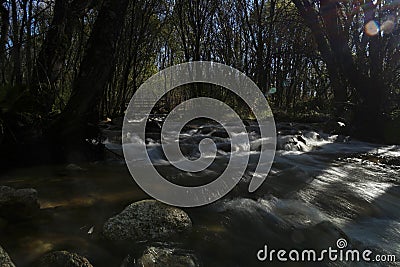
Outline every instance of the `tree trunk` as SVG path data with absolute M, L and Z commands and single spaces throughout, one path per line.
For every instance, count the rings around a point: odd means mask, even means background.
M 383 120 L 381 103 L 382 104 L 383 93 L 386 87 L 382 77 L 382 67 L 383 61 L 380 52 L 382 45 L 379 40 L 379 35 L 370 37 L 368 54 L 369 66 L 364 66 L 356 64 L 342 24 L 340 24 L 338 5 L 337 1 L 320 0 L 320 10 L 319 14 L 308 0 L 292 0 L 309 27 L 317 43 L 323 59 L 327 66 L 332 88 L 334 92 L 336 105 L 347 101 L 347 95 L 345 83 L 355 89 L 360 98 L 356 107 L 354 119 L 351 123 L 354 125 L 354 134 L 365 139 L 369 139 L 375 141 L 382 141 L 383 134 L 381 125 Z M 374 12 L 369 11 L 365 18 L 365 23 L 373 19 Z M 371 1 L 369 6 L 372 5 L 372 11 L 375 8 Z
M 21 45 L 19 35 L 19 28 L 24 26 L 23 25 L 19 25 L 18 17 L 18 13 L 16 0 L 12 0 L 11 2 L 12 16 L 12 49 L 13 69 L 12 78 L 13 80 L 13 84 L 17 85 L 21 85 L 22 83 L 22 76 L 21 65 L 22 67 L 21 58 Z
M 75 0 L 71 2 L 70 0 L 56 0 L 53 19 L 48 31 L 43 45 L 39 53 L 35 67 L 32 74 L 31 90 L 38 98 L 39 106 L 40 104 L 39 110 L 46 114 L 51 111 L 58 92 L 55 84 L 63 70 L 67 53 L 71 45 L 73 35 L 79 25 L 79 18 L 83 15 L 87 8 L 91 6 L 95 0 Z
M 73 84 L 73 92 L 64 110 L 60 116 L 50 128 L 49 133 L 51 139 L 59 144 L 63 144 L 77 148 L 82 145 L 86 144 L 85 140 L 94 138 L 96 133 L 94 130 L 98 121 L 98 115 L 97 108 L 107 82 L 112 74 L 116 51 L 115 47 L 124 23 L 128 0 L 105 0 L 100 10 L 86 48 L 85 54 L 80 67 L 80 70 Z
M 1 26 L 0 39 L 0 58 L 1 78 L 1 83 L 4 84 L 7 82 L 6 79 L 5 69 L 6 67 L 6 51 L 8 39 L 9 21 L 9 11 L 5 6 L 4 8 L 3 4 L 5 0 L 1 0 L 0 3 Z
M 343 82 L 341 75 L 340 66 L 334 50 L 333 50 L 329 41 L 333 39 L 325 35 L 325 30 L 322 28 L 320 20 L 317 13 L 308 1 L 297 0 L 293 0 L 301 16 L 305 21 L 308 27 L 309 27 L 316 42 L 319 50 L 324 61 L 327 66 L 331 87 L 334 94 L 335 108 L 335 116 L 338 117 L 342 116 L 344 112 L 344 104 L 347 100 L 347 89 Z M 327 10 L 324 11 L 327 13 Z

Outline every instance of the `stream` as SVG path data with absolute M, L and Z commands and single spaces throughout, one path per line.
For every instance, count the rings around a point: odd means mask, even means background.
M 400 260 L 400 146 L 382 145 L 363 142 L 342 136 L 324 133 L 314 124 L 279 123 L 276 156 L 268 177 L 261 187 L 253 194 L 247 191 L 252 169 L 256 163 L 262 141 L 255 126 L 250 124 L 243 135 L 248 135 L 250 142 L 250 159 L 248 170 L 237 186 L 225 197 L 209 205 L 196 208 L 185 208 L 193 223 L 192 231 L 161 243 L 167 247 L 178 247 L 195 254 L 201 266 L 266 266 L 269 262 L 260 262 L 255 254 L 266 245 L 271 248 L 323 248 L 329 246 L 335 247 L 338 237 L 344 237 L 351 247 L 361 249 L 367 248 L 378 254 L 393 254 Z M 68 250 L 84 256 L 96 267 L 120 266 L 127 254 L 138 255 L 148 244 L 130 244 L 126 246 L 116 246 L 101 238 L 101 230 L 105 220 L 118 213 L 131 202 L 151 198 L 140 189 L 132 178 L 121 155 L 120 132 L 116 129 L 107 129 L 104 143 L 109 151 L 109 160 L 83 164 L 40 166 L 15 169 L 0 175 L 0 184 L 17 188 L 34 188 L 39 192 L 40 214 L 30 221 L 6 225 L 0 233 L 0 243 L 7 251 L 17 266 L 27 266 L 42 254 L 52 250 Z M 188 157 L 198 157 L 198 143 L 202 138 L 209 137 L 216 143 L 218 150 L 216 159 L 207 170 L 196 173 L 176 172 L 163 155 L 161 146 L 154 135 L 149 134 L 147 139 L 137 142 L 146 142 L 149 156 L 158 170 L 174 183 L 194 186 L 210 182 L 224 170 L 231 153 L 244 153 L 242 146 L 230 148 L 229 139 L 221 127 L 214 124 L 205 124 L 185 129 L 180 136 L 181 151 Z M 288 266 L 365 266 L 365 263 L 349 263 L 331 262 L 310 264 L 290 262 L 281 265 Z M 400 266 L 395 263 L 375 263 L 370 266 Z

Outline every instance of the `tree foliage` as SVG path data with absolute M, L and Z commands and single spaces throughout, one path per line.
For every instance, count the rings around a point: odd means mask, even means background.
M 1 0 L 0 5 L 0 69 L 1 95 L 6 95 L 13 87 L 17 93 L 23 88 L 32 96 L 29 103 L 35 116 L 46 121 L 68 121 L 74 126 L 78 120 L 79 128 L 88 123 L 95 123 L 101 118 L 122 116 L 129 100 L 141 84 L 154 73 L 169 66 L 188 61 L 209 60 L 227 64 L 240 70 L 253 79 L 269 99 L 274 110 L 291 113 L 308 112 L 323 112 L 352 121 L 358 121 L 360 125 L 370 125 L 399 112 L 400 63 L 400 3 L 396 0 L 348 0 L 344 1 L 328 0 L 226 0 L 222 1 L 200 0 L 126 0 L 122 1 L 100 0 Z M 167 111 L 180 101 L 197 95 L 204 89 L 204 85 L 198 85 L 169 95 L 165 103 Z M 1 114 L 7 114 L 8 110 L 2 109 Z M 55 127 L 56 123 L 43 123 Z

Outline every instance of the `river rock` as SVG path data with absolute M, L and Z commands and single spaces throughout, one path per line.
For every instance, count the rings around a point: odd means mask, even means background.
M 294 151 L 308 151 L 309 149 L 305 143 L 305 139 L 301 136 L 293 136 L 290 135 L 286 136 L 278 136 L 277 141 L 277 150 Z
M 189 252 L 184 250 L 166 248 L 156 247 L 148 247 L 143 253 L 141 257 L 137 260 L 129 256 L 125 259 L 121 267 L 183 267 L 194 267 L 199 266 L 197 258 Z
M 0 246 L 0 266 L 3 267 L 15 267 L 15 265 L 11 260 L 11 259 L 5 250 Z
M 193 267 L 198 266 L 196 257 L 193 255 L 186 252 L 173 249 L 161 248 L 153 247 L 149 247 L 138 260 L 138 266 L 155 267 Z
M 79 255 L 75 253 L 73 253 L 66 251 L 55 251 L 46 254 L 39 259 L 34 265 L 34 266 L 39 267 L 53 267 L 57 266 L 68 267 L 93 267 L 92 265 L 86 258 Z
M 163 203 L 153 200 L 143 200 L 132 204 L 127 207 L 119 214 L 109 219 L 105 224 L 103 228 L 103 234 L 107 239 L 115 241 L 141 241 L 165 239 L 177 233 L 185 231 L 191 228 L 192 224 L 191 220 L 187 214 L 183 210 L 163 204 Z
M 34 189 L 19 189 L 17 190 L 7 186 L 0 186 L 0 217 L 9 220 L 15 220 L 31 218 L 40 208 L 38 201 L 37 191 Z

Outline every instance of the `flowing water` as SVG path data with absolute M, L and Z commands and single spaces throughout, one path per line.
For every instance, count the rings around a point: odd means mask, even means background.
M 309 124 L 279 124 L 277 151 L 273 165 L 266 181 L 255 193 L 248 193 L 247 188 L 262 142 L 255 127 L 249 125 L 247 133 L 241 133 L 250 138 L 250 152 L 240 145 L 231 149 L 228 138 L 218 125 L 211 124 L 186 129 L 180 136 L 181 148 L 186 156 L 195 158 L 199 156 L 198 141 L 205 137 L 211 137 L 219 149 L 215 161 L 206 171 L 195 173 L 176 172 L 165 158 L 157 138 L 136 141 L 146 142 L 153 165 L 170 180 L 178 184 L 193 185 L 205 184 L 216 178 L 225 168 L 231 153 L 250 153 L 250 160 L 248 170 L 239 184 L 224 198 L 210 205 L 202 207 L 185 209 L 193 221 L 193 231 L 157 245 L 184 249 L 196 255 L 202 266 L 265 266 L 269 263 L 257 261 L 256 253 L 266 245 L 271 249 L 310 248 L 322 249 L 330 246 L 335 247 L 338 237 L 344 237 L 352 248 L 363 249 L 368 248 L 375 253 L 395 255 L 400 260 L 400 147 L 379 145 L 357 141 L 341 136 L 325 134 Z M 110 152 L 110 160 L 80 165 L 43 166 L 17 169 L 0 175 L 0 184 L 20 188 L 32 187 L 38 190 L 41 207 L 40 214 L 31 221 L 9 224 L 1 230 L 0 243 L 8 252 L 18 266 L 27 266 L 40 255 L 51 250 L 69 250 L 85 256 L 96 266 L 119 266 L 127 253 L 136 256 L 149 244 L 142 243 L 123 246 L 113 245 L 101 238 L 101 227 L 106 219 L 118 213 L 127 205 L 135 201 L 149 198 L 135 183 L 128 171 L 122 158 L 114 155 L 121 155 L 121 145 L 113 137 L 121 134 L 117 131 L 110 131 L 105 143 Z M 363 263 L 325 263 L 315 263 L 315 266 L 364 266 Z M 285 266 L 310 266 L 306 263 L 286 263 Z M 396 263 L 386 263 L 378 266 L 396 266 Z

